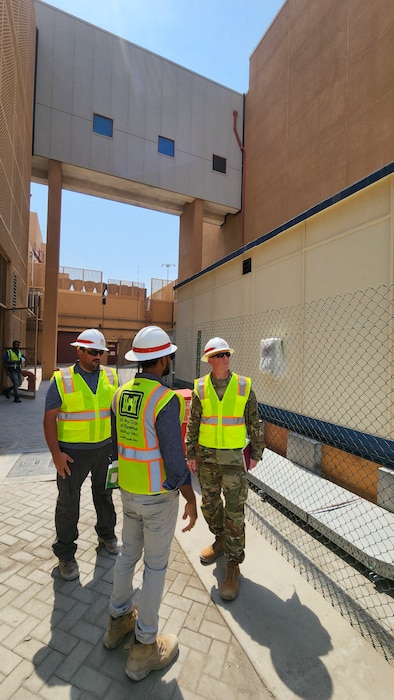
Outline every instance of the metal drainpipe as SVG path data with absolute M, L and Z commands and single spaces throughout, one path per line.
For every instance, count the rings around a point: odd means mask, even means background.
M 233 130 L 238 144 L 242 153 L 242 182 L 241 205 L 241 241 L 243 247 L 244 245 L 244 220 L 245 186 L 246 157 L 246 150 L 242 144 L 237 128 L 237 123 L 238 111 L 234 110 L 233 113 Z

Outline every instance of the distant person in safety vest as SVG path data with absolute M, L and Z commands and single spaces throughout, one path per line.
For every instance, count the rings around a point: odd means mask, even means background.
M 91 472 L 92 495 L 97 518 L 96 527 L 99 544 L 112 554 L 116 554 L 118 550 L 115 532 L 116 517 L 111 490 L 106 488 L 107 473 L 112 451 L 111 432 L 111 403 L 119 384 L 115 369 L 100 365 L 102 355 L 107 351 L 104 335 L 96 329 L 88 329 L 80 333 L 73 345 L 77 348 L 78 361 L 72 366 L 55 370 L 46 397 L 44 424 L 45 437 L 57 471 L 58 496 L 55 514 L 56 538 L 52 548 L 59 561 L 59 572 L 64 579 L 71 580 L 79 578 L 79 569 L 76 559 L 81 488 L 87 476 Z
M 244 560 L 245 536 L 244 509 L 248 491 L 248 482 L 245 469 L 252 469 L 261 458 L 264 446 L 259 420 L 256 396 L 251 388 L 251 379 L 230 371 L 230 358 L 234 351 L 223 338 L 213 337 L 207 343 L 201 360 L 210 364 L 211 372 L 195 380 L 185 441 L 188 468 L 197 474 L 201 489 L 202 511 L 209 528 L 215 537 L 215 541 L 199 553 L 202 564 L 211 564 L 223 554 L 227 560 L 226 575 L 220 587 L 220 595 L 225 600 L 234 600 L 239 594 L 239 564 Z M 245 465 L 243 449 L 250 440 L 250 461 Z
M 115 649 L 129 632 L 134 632 L 134 638 L 125 668 L 126 673 L 134 682 L 145 678 L 151 671 L 166 668 L 178 654 L 178 640 L 174 634 L 158 635 L 159 615 L 170 551 L 178 515 L 179 491 L 186 501 L 182 518 L 188 521 L 182 532 L 192 530 L 197 518 L 196 501 L 185 459 L 181 433 L 181 426 L 185 409 L 184 398 L 167 387 L 161 379 L 170 373 L 171 361 L 177 348 L 172 344 L 167 333 L 157 326 L 148 326 L 138 332 L 125 359 L 139 363 L 139 371 L 133 380 L 121 386 L 114 399 L 113 408 L 116 415 L 116 433 L 118 449 L 118 478 L 123 506 L 123 521 L 122 544 L 115 565 L 112 593 L 109 606 L 110 618 L 103 642 L 108 649 Z M 134 605 L 133 577 L 136 565 L 142 556 L 144 561 L 142 588 L 138 600 L 138 613 Z
M 24 355 L 20 349 L 20 340 L 13 340 L 12 347 L 6 350 L 3 357 L 4 370 L 6 374 L 10 379 L 13 385 L 4 389 L 3 392 L 8 400 L 12 391 L 14 395 L 14 402 L 18 403 L 22 402 L 19 396 L 18 390 L 22 383 L 23 379 L 22 372 L 22 368 L 26 360 Z

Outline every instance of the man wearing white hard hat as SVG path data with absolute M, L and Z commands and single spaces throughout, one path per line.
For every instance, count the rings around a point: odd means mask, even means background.
M 223 554 L 227 560 L 226 575 L 220 586 L 220 595 L 225 600 L 233 600 L 239 593 L 240 565 L 244 559 L 245 539 L 244 506 L 248 491 L 248 481 L 246 476 L 243 449 L 250 439 L 250 460 L 248 468 L 253 468 L 261 457 L 264 447 L 259 421 L 257 401 L 249 378 L 230 371 L 230 359 L 234 351 L 223 338 L 213 337 L 206 344 L 201 361 L 210 363 L 211 372 L 195 380 L 186 435 L 186 445 L 187 463 L 190 470 L 197 473 L 201 489 L 203 515 L 216 540 L 200 552 L 200 559 L 203 564 L 211 564 Z
M 135 337 L 130 351 L 124 356 L 131 361 L 138 362 L 140 370 L 133 380 L 120 387 L 113 401 L 113 408 L 116 418 L 116 436 L 118 448 L 118 478 L 123 506 L 123 522 L 122 543 L 115 566 L 112 593 L 109 606 L 110 618 L 103 642 L 108 649 L 117 648 L 129 632 L 134 632 L 134 638 L 126 664 L 125 673 L 134 681 L 143 680 L 151 671 L 165 668 L 177 657 L 178 641 L 174 634 L 158 635 L 159 614 L 169 556 L 177 519 L 180 492 L 186 501 L 182 519 L 189 520 L 182 532 L 188 531 L 194 526 L 197 516 L 196 501 L 184 455 L 181 433 L 181 425 L 185 410 L 184 398 L 167 387 L 161 379 L 170 373 L 172 359 L 177 348 L 164 330 L 157 326 L 149 326 L 140 330 Z M 135 608 L 133 580 L 135 567 L 143 552 L 144 568 L 142 587 L 138 601 L 138 614 Z
M 91 472 L 92 493 L 97 519 L 95 527 L 100 545 L 114 555 L 118 550 L 115 532 L 116 515 L 112 499 L 112 491 L 106 488 L 107 473 L 112 451 L 111 424 L 111 402 L 119 384 L 115 369 L 101 365 L 101 357 L 107 349 L 103 334 L 95 329 L 86 329 L 70 344 L 77 348 L 78 361 L 72 366 L 55 370 L 46 397 L 44 421 L 44 434 L 57 471 L 58 496 L 55 515 L 56 538 L 52 548 L 59 561 L 59 573 L 65 580 L 78 579 L 79 569 L 76 557 L 81 487 L 87 476 Z

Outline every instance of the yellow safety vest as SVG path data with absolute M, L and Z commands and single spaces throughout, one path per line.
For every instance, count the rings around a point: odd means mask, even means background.
M 221 401 L 219 399 L 212 383 L 210 373 L 194 381 L 194 391 L 201 401 L 202 413 L 200 424 L 198 443 L 203 446 L 219 449 L 236 449 L 245 447 L 247 436 L 244 415 L 245 406 L 250 394 L 251 384 L 251 379 L 233 373 Z
M 75 372 L 73 366 L 54 371 L 54 376 L 62 403 L 57 418 L 58 441 L 69 443 L 98 443 L 107 439 L 111 436 L 111 403 L 118 386 L 118 379 L 114 369 L 106 366 L 101 366 L 96 394 L 93 393 L 80 374 Z
M 166 474 L 155 428 L 156 419 L 159 413 L 174 395 L 178 397 L 180 404 L 180 424 L 185 412 L 185 401 L 183 397 L 177 394 L 157 381 L 145 378 L 136 378 L 121 387 L 116 396 L 116 417 L 118 448 L 118 482 L 120 487 L 128 492 L 140 494 L 155 494 L 166 491 L 163 484 L 166 479 Z
M 21 369 L 23 358 L 22 352 L 19 349 L 16 353 L 13 349 L 7 349 L 7 369 L 11 371 L 15 370 L 19 371 Z

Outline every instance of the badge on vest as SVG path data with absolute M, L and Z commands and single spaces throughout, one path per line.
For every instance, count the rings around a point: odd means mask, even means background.
M 119 488 L 118 479 L 118 462 L 117 460 L 108 466 L 106 482 L 106 488 L 109 489 Z

